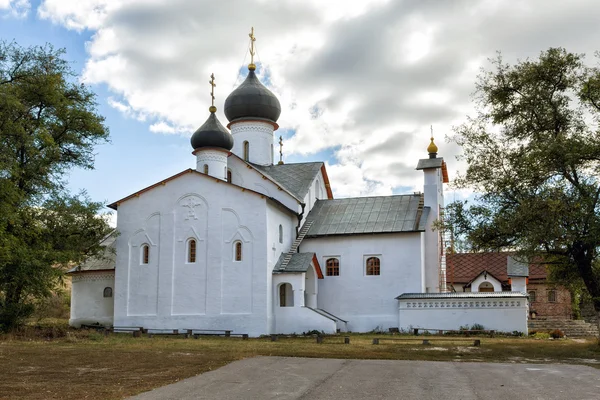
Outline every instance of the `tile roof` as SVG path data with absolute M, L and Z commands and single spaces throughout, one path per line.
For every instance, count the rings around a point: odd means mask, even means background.
M 105 249 L 98 256 L 90 258 L 83 263 L 67 271 L 67 273 L 72 273 L 99 270 L 114 270 L 116 265 L 116 237 L 114 231 L 101 241 L 101 245 Z
M 428 207 L 422 207 L 422 195 L 417 194 L 413 195 L 400 195 L 392 196 L 351 198 L 331 200 L 318 200 L 307 216 L 307 221 L 314 221 L 306 236 L 311 237 L 334 235 L 339 235 L 421 231 L 425 230 L 425 224 L 429 211 Z
M 286 253 L 282 253 L 278 261 L 274 267 L 273 273 L 295 273 L 306 272 L 310 266 L 311 262 L 316 254 L 312 252 L 308 252 L 306 253 L 294 253 L 292 257 L 284 269 L 281 269 L 281 266 Z
M 448 292 L 446 293 L 404 293 L 395 298 L 398 299 L 435 299 L 458 298 L 500 298 L 513 297 L 524 298 L 528 296 L 521 292 Z
M 504 252 L 490 252 L 486 253 L 458 253 L 446 255 L 447 275 L 447 282 L 450 284 L 457 283 L 461 283 L 465 284 L 471 281 L 482 272 L 485 270 L 492 274 L 498 279 L 503 282 L 508 282 L 507 265 L 507 257 L 514 253 Z M 538 264 L 531 264 L 529 267 L 529 279 L 546 279 L 547 275 L 545 266 Z
M 309 162 L 307 163 L 298 163 L 264 166 L 256 164 L 250 164 L 255 168 L 266 175 L 270 177 L 295 196 L 302 201 L 308 192 L 311 185 L 321 168 L 324 162 Z M 323 192 L 323 196 L 327 195 Z

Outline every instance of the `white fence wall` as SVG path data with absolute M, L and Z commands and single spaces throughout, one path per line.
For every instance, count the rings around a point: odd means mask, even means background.
M 526 295 L 519 296 L 511 295 L 512 296 L 488 298 L 459 297 L 445 298 L 441 296 L 424 298 L 405 298 L 399 299 L 399 329 L 408 330 L 415 328 L 421 328 L 433 330 L 458 330 L 461 326 L 477 324 L 483 325 L 485 329 L 507 332 L 519 331 L 527 334 L 527 322 L 528 304 Z

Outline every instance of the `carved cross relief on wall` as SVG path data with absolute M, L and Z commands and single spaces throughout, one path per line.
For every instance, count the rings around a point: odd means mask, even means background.
M 188 208 L 187 214 L 185 220 L 193 219 L 196 220 L 199 218 L 196 215 L 196 213 L 195 208 L 201 205 L 201 203 L 196 201 L 194 198 L 189 198 L 186 203 L 182 204 L 182 207 Z

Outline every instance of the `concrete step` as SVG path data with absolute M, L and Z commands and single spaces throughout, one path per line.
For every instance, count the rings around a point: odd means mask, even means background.
M 528 321 L 528 327 L 530 331 L 550 331 L 556 329 L 561 330 L 565 335 L 570 337 L 585 336 L 598 336 L 598 327 L 583 320 L 575 320 L 559 319 L 547 320 L 537 319 Z

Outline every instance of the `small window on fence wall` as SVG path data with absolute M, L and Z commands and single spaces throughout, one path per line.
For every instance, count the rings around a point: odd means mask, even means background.
M 548 300 L 548 302 L 556 302 L 556 290 L 552 289 L 553 290 L 549 290 L 547 294 Z
M 366 275 L 380 275 L 380 259 L 377 257 L 368 257 L 366 261 Z
M 339 259 L 337 258 L 330 258 L 326 260 L 326 275 L 329 276 L 339 276 L 340 272 L 339 267 Z
M 111 287 L 105 287 L 103 293 L 103 297 L 106 298 L 111 298 L 113 296 L 113 292 Z

